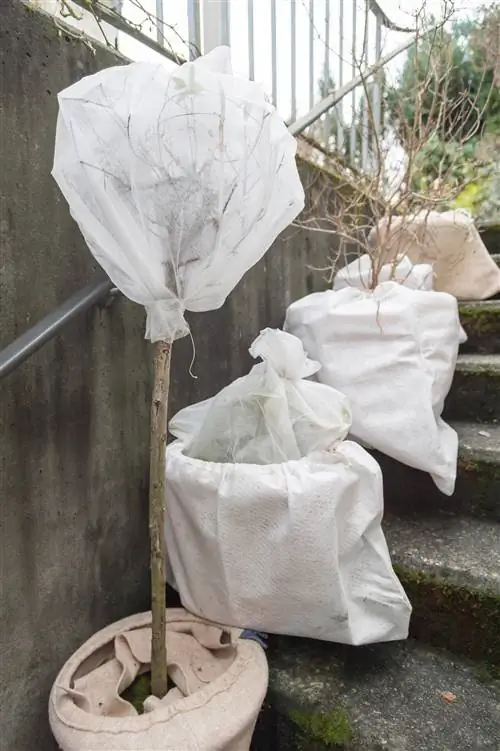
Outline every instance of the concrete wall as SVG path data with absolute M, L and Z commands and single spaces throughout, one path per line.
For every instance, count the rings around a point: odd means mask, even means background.
M 1 581 L 0 668 L 1 751 L 53 751 L 46 717 L 47 697 L 58 668 L 81 642 L 110 621 L 148 607 L 148 546 L 147 517 L 148 446 L 151 348 L 144 342 L 144 312 L 123 298 L 107 308 L 96 308 L 75 322 L 0 384 L 1 525 L 0 529 Z M 0 23 L 0 349 L 93 278 L 97 271 L 63 200 L 50 176 L 57 109 L 56 92 L 83 76 L 118 60 L 101 48 L 95 54 L 83 43 L 59 33 L 52 19 L 23 5 L 19 0 L 3 0 Z M 291 230 L 278 240 L 263 261 L 247 275 L 222 310 L 191 318 L 196 351 L 195 380 L 188 373 L 193 348 L 188 338 L 174 346 L 172 410 L 212 394 L 249 368 L 248 345 L 263 326 L 281 326 L 286 304 L 310 291 L 324 286 L 323 274 L 309 269 L 326 265 L 333 237 Z M 316 185 L 326 178 L 319 174 L 313 175 Z

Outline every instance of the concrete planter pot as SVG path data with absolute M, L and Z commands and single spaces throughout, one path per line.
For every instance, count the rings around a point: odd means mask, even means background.
M 120 696 L 137 676 L 147 671 L 150 657 L 151 612 L 131 616 L 109 626 L 95 634 L 74 653 L 62 668 L 52 688 L 49 703 L 49 719 L 53 734 L 62 751 L 244 751 L 248 751 L 257 717 L 267 690 L 268 670 L 265 653 L 257 642 L 240 638 L 241 631 L 214 625 L 179 608 L 167 610 L 167 632 L 170 675 L 176 685 L 162 701 L 150 696 L 144 703 L 144 713 L 140 714 Z

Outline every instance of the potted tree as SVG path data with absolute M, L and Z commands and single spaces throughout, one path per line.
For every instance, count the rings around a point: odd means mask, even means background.
M 180 609 L 167 610 L 165 598 L 164 488 L 169 376 L 172 343 L 189 332 L 184 311 L 205 311 L 220 307 L 236 284 L 301 210 L 305 199 L 295 163 L 295 142 L 257 84 L 232 76 L 228 48 L 219 48 L 170 74 L 161 65 L 138 63 L 108 69 L 83 79 L 60 93 L 53 175 L 61 189 L 93 255 L 124 295 L 147 308 L 146 336 L 155 346 L 155 371 L 151 415 L 150 512 L 151 561 L 151 612 L 131 616 L 98 632 L 69 659 L 57 677 L 50 696 L 49 713 L 52 730 L 63 751 L 185 749 L 247 749 L 267 684 L 267 662 L 259 644 L 241 639 L 240 631 L 211 624 Z M 123 695 L 137 676 L 151 671 L 151 686 L 140 713 Z

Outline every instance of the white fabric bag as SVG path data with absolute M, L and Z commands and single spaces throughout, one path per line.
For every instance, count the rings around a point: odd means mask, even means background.
M 306 357 L 302 343 L 295 337 L 280 330 L 264 329 L 251 346 L 250 352 L 254 358 L 262 358 L 263 362 L 254 366 L 249 374 L 236 380 L 212 398 L 182 410 L 170 420 L 169 431 L 184 442 L 185 455 L 207 461 L 240 463 L 271 464 L 300 458 L 315 450 L 334 449 L 348 434 L 352 420 L 348 401 L 344 395 L 325 385 L 305 380 L 320 369 L 320 365 Z
M 189 333 L 183 312 L 218 309 L 247 270 L 256 263 L 303 207 L 304 195 L 295 162 L 296 142 L 258 84 L 232 75 L 228 48 L 221 47 L 170 72 L 162 65 L 142 62 L 109 68 L 84 78 L 60 93 L 53 175 L 63 193 L 93 255 L 119 289 L 132 300 L 147 307 L 146 337 L 154 341 L 164 339 L 170 341 Z
M 420 263 L 431 264 L 434 272 L 434 287 L 436 291 L 447 292 L 462 300 L 483 300 L 500 292 L 500 270 L 490 255 L 481 238 L 470 213 L 461 209 L 441 213 L 434 211 L 423 211 L 410 221 L 406 217 L 393 216 L 389 228 L 387 219 L 382 220 L 377 227 L 372 229 L 369 236 L 369 242 L 374 248 L 378 247 L 388 260 L 405 254 L 414 264 Z
M 271 465 L 211 463 L 185 456 L 180 440 L 167 449 L 165 537 L 170 561 L 183 605 L 190 611 L 214 621 L 267 632 L 300 636 L 351 644 L 362 644 L 406 638 L 411 607 L 391 565 L 388 549 L 380 526 L 383 510 L 382 476 L 378 465 L 361 446 L 345 440 L 334 452 L 319 452 L 300 460 Z
M 438 488 L 447 495 L 453 495 L 456 476 L 458 441 L 457 433 L 441 419 L 444 402 L 450 388 L 456 364 L 461 329 L 456 298 L 444 293 L 415 289 L 389 281 L 380 283 L 373 291 L 349 287 L 310 295 L 294 303 L 288 309 L 284 328 L 301 339 L 308 354 L 321 362 L 318 380 L 340 390 L 349 397 L 353 416 L 351 435 L 365 445 L 378 450 L 403 463 L 431 474 Z
M 409 258 L 403 257 L 383 266 L 379 269 L 378 284 L 387 281 L 394 281 L 405 286 L 409 289 L 433 291 L 433 270 L 431 264 L 419 264 L 413 265 Z M 341 269 L 335 274 L 333 289 L 338 290 L 350 287 L 367 290 L 372 288 L 374 259 L 366 253 Z M 468 336 L 461 325 L 459 343 L 466 343 Z

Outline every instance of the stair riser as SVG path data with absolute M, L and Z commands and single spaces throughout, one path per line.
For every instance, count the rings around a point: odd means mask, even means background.
M 439 580 L 426 573 L 407 569 L 394 562 L 395 569 L 412 604 L 413 610 L 410 625 L 410 636 L 422 642 L 446 649 L 455 654 L 461 655 L 496 665 L 500 665 L 500 595 L 492 592 L 488 593 L 449 584 L 445 579 Z
M 481 367 L 476 370 L 456 371 L 450 392 L 446 400 L 443 416 L 445 420 L 450 421 L 496 422 L 500 417 L 500 371 L 493 368 L 489 371 L 487 367 Z
M 482 309 L 472 306 L 460 305 L 460 317 L 462 325 L 468 336 L 468 340 L 460 346 L 460 351 L 464 353 L 493 354 L 500 354 L 500 311 L 496 308 L 486 308 Z
M 496 228 L 486 229 L 480 231 L 481 238 L 488 250 L 491 255 L 496 255 L 500 254 L 500 228 L 494 227 Z
M 454 495 L 450 497 L 446 496 L 439 491 L 428 474 L 412 469 L 376 452 L 373 453 L 382 468 L 384 480 L 384 501 L 386 510 L 400 516 L 430 513 L 445 513 L 491 519 L 500 523 L 500 464 L 470 457 L 465 455 L 459 458 L 457 481 Z

